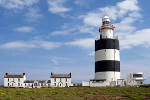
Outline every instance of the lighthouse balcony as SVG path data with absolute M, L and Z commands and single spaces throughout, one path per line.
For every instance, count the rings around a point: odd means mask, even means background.
M 112 25 L 103 25 L 99 28 L 99 32 L 101 32 L 101 30 L 106 29 L 110 29 L 114 30 L 115 27 Z

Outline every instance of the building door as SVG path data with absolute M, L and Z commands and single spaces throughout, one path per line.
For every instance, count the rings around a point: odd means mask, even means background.
M 58 87 L 63 87 L 63 86 L 62 82 L 59 82 Z

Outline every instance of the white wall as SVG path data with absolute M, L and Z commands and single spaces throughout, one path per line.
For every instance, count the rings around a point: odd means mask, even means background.
M 90 82 L 82 81 L 82 86 L 90 86 Z
M 106 83 L 104 84 L 109 85 L 111 85 L 109 84 L 113 81 L 116 81 L 117 83 L 117 79 L 120 79 L 120 72 L 106 71 L 108 72 L 96 72 L 95 75 L 95 79 L 97 80 L 106 79 Z
M 71 78 L 67 78 L 67 80 L 66 82 L 66 78 L 56 78 L 56 80 L 55 82 L 55 78 L 51 78 L 51 87 L 66 87 L 72 86 L 71 82 Z M 61 83 L 61 86 L 60 85 Z M 66 85 L 67 83 L 67 86 Z
M 34 83 L 23 83 L 25 84 L 25 88 L 32 88 L 32 84 Z
M 133 73 L 127 73 L 126 76 L 126 82 L 128 86 L 133 86 L 142 85 L 144 81 L 146 79 L 143 77 L 136 77 L 138 78 L 134 77 L 136 78 L 133 77 Z M 138 74 L 138 73 L 137 72 L 137 74 Z M 141 83 L 142 81 L 142 84 Z
M 119 50 L 115 49 L 101 49 L 103 50 L 99 50 L 95 52 L 95 61 L 109 60 L 121 61 L 120 60 L 120 54 Z M 114 57 L 114 55 L 115 55 L 115 56 Z
M 109 38 L 113 39 L 113 30 L 111 29 L 103 29 L 101 32 L 102 38 Z
M 37 88 L 48 87 L 48 84 L 46 83 L 39 83 L 39 82 L 35 80 L 33 83 L 23 83 L 25 84 L 25 88 Z
M 20 87 L 24 87 L 24 82 L 26 79 L 25 75 L 24 78 L 8 78 L 4 78 L 4 87 Z M 9 81 L 7 80 L 9 79 Z M 20 79 L 20 81 L 18 80 Z M 9 82 L 9 86 L 8 85 Z M 19 84 L 20 84 L 20 85 L 19 86 Z
M 90 81 L 90 87 L 103 87 L 111 85 L 109 84 L 105 81 L 103 82 L 104 81 L 98 82 Z

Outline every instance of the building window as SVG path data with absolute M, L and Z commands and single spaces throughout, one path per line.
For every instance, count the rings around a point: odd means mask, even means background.
M 13 80 L 14 82 L 14 77 Z
M 9 82 L 8 85 L 9 87 Z
M 34 86 L 38 86 L 38 83 L 34 83 Z
M 43 83 L 41 83 L 42 88 L 43 87 Z
M 67 83 L 67 79 L 66 77 L 66 81 Z
M 109 24 L 109 21 L 105 21 L 104 20 L 103 25 L 108 24 Z
M 56 86 L 56 83 L 53 84 Z
M 60 83 L 62 81 L 60 77 Z
M 68 84 L 66 82 L 66 87 L 68 87 Z
M 54 78 L 55 83 L 56 82 L 56 78 Z
M 141 74 L 133 74 L 133 77 L 143 77 L 143 75 Z
M 26 84 L 25 85 L 26 87 Z
M 20 82 L 20 78 L 18 78 L 18 82 Z
M 9 79 L 8 77 L 8 81 L 9 83 Z
M 20 86 L 20 83 L 18 83 L 18 86 Z

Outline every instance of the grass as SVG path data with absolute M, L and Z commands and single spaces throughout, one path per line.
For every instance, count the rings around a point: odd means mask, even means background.
M 14 88 L 0 88 L 0 100 L 144 100 L 150 100 L 150 88 L 146 88 L 128 87 L 102 87 L 98 88 L 80 87 L 73 87 L 69 88 L 36 88 L 32 89 Z

